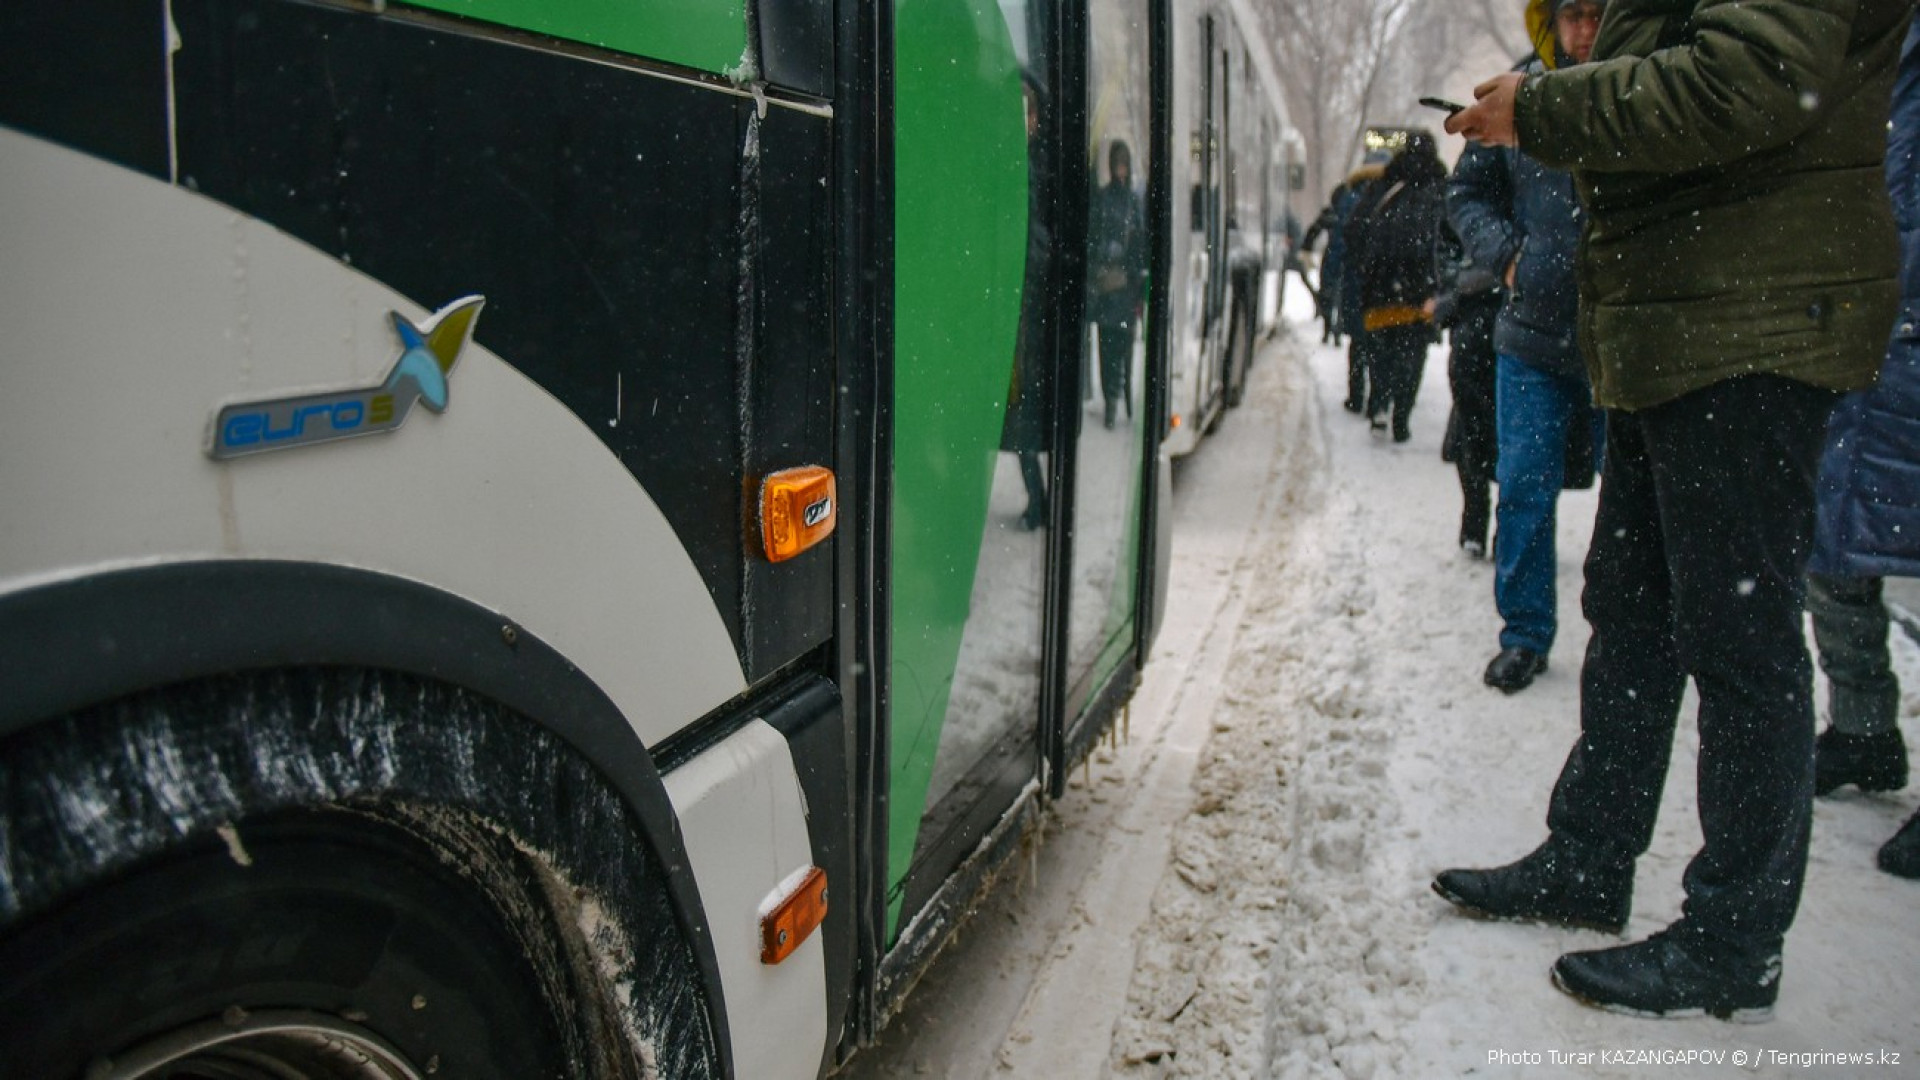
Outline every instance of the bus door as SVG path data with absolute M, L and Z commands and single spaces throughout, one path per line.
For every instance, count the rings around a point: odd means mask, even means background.
M 951 886 L 982 845 L 1036 780 L 1043 695 L 1048 568 L 1054 533 L 1056 407 L 1062 380 L 1056 356 L 1062 263 L 1056 256 L 1060 106 L 1053 89 L 1054 0 L 1003 0 L 976 19 L 974 4 L 942 0 L 896 5 L 895 360 L 889 759 L 884 929 L 891 964 L 912 964 L 917 943 L 901 931 Z
M 1155 440 L 1148 437 L 1145 390 L 1149 343 L 1161 328 L 1147 325 L 1148 264 L 1153 238 L 1147 213 L 1147 180 L 1154 165 L 1150 26 L 1157 24 L 1151 0 L 1115 0 L 1089 7 L 1085 91 L 1089 189 L 1086 327 L 1076 338 L 1086 354 L 1080 368 L 1090 376 L 1075 414 L 1072 547 L 1067 602 L 1065 730 L 1054 764 L 1056 791 L 1064 782 L 1065 766 L 1089 743 L 1111 710 L 1102 708 L 1102 694 L 1119 695 L 1132 688 L 1131 672 L 1115 675 L 1138 659 L 1134 652 L 1146 469 Z
M 1210 254 L 1206 304 L 1206 324 L 1208 339 L 1215 357 L 1224 357 L 1222 322 L 1228 299 L 1229 262 L 1227 223 L 1233 190 L 1230 174 L 1232 143 L 1230 78 L 1231 74 L 1230 53 L 1224 20 L 1216 15 L 1208 19 L 1208 83 L 1207 106 L 1209 112 L 1208 177 L 1209 208 L 1207 241 Z
M 1026 819 L 1059 784 L 1071 747 L 1085 747 L 1132 687 L 1138 651 L 1143 514 L 1151 511 L 1147 368 L 1144 317 L 1150 237 L 1144 195 L 1152 139 L 1148 28 L 1156 0 L 1120 0 L 1092 13 L 1070 0 L 999 0 L 976 18 L 974 2 L 948 1 L 896 5 L 895 357 L 887 826 L 882 994 L 905 978 L 937 940 L 937 931 L 1021 838 Z M 1089 248 L 1096 183 L 1109 182 L 1115 144 L 1129 162 L 1109 220 L 1124 234 L 1097 312 L 1114 330 L 1093 324 Z

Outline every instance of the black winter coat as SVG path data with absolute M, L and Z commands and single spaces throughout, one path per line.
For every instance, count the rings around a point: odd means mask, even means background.
M 1385 188 L 1379 165 L 1357 171 L 1348 181 L 1349 191 L 1339 223 L 1340 252 L 1336 261 L 1339 268 L 1340 318 L 1350 334 L 1360 332 L 1362 314 L 1361 305 L 1361 263 L 1357 253 L 1365 245 L 1367 229 L 1374 209 Z
M 1438 293 L 1438 279 L 1432 254 L 1444 215 L 1444 194 L 1441 182 L 1394 180 L 1390 173 L 1379 201 L 1372 206 L 1360 231 L 1349 231 L 1349 244 L 1358 239 L 1361 245 L 1347 254 L 1358 263 L 1359 303 L 1362 313 L 1388 307 L 1419 307 Z
M 1138 195 L 1127 185 L 1109 183 L 1096 189 L 1090 210 L 1090 239 L 1087 320 L 1103 325 L 1131 325 L 1143 298 L 1147 269 L 1147 241 L 1144 214 Z

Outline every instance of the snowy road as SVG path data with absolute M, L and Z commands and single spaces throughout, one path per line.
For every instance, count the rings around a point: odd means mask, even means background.
M 1579 564 L 1595 504 L 1591 491 L 1563 498 L 1560 539 L 1561 635 L 1549 672 L 1527 692 L 1503 698 L 1478 683 L 1496 641 L 1489 568 L 1455 551 L 1458 486 L 1436 452 L 1447 409 L 1443 347 L 1432 350 L 1410 444 L 1384 444 L 1337 407 L 1344 390 L 1344 356 L 1294 337 L 1269 344 L 1255 366 L 1248 401 L 1176 474 L 1173 604 L 1123 739 L 1102 747 L 1057 808 L 1046 835 L 937 962 L 877 1045 L 842 1072 L 846 1077 L 1083 1077 L 1920 1075 L 1920 886 L 1873 870 L 1873 851 L 1920 802 L 1920 792 L 1824 799 L 1817 810 L 1811 879 L 1787 952 L 1781 1004 L 1771 1024 L 1634 1020 L 1584 1009 L 1552 988 L 1545 973 L 1559 952 L 1608 944 L 1604 935 L 1460 919 L 1427 890 L 1435 869 L 1510 860 L 1540 840 L 1546 795 L 1576 729 L 1577 672 L 1586 630 L 1578 615 Z M 1690 765 L 1696 749 L 1688 703 L 1654 849 L 1640 861 L 1631 936 L 1645 935 L 1678 915 L 1680 873 L 1698 843 Z M 1909 742 L 1920 727 L 1920 650 L 1895 636 Z M 1872 1066 L 1776 1055 L 1867 1052 Z M 1692 1053 L 1723 1064 L 1673 1064 Z

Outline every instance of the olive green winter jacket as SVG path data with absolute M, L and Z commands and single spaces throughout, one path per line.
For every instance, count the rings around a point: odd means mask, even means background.
M 1572 169 L 1588 216 L 1581 257 L 1581 342 L 1598 404 L 1623 410 L 1653 406 L 1737 375 L 1767 371 L 1840 391 L 1872 384 L 1896 313 L 1898 253 L 1883 173 L 1890 91 L 1913 0 L 1610 0 L 1588 65 L 1528 78 L 1518 92 L 1514 114 L 1522 150 L 1542 163 Z

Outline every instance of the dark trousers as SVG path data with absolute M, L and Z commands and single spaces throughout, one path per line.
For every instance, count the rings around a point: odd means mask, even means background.
M 1485 548 L 1491 517 L 1491 485 L 1494 481 L 1497 456 L 1495 398 L 1495 352 L 1491 338 L 1500 304 L 1475 297 L 1461 302 L 1458 316 L 1450 329 L 1449 382 L 1453 403 L 1450 431 L 1451 451 L 1463 497 L 1459 542 L 1475 541 Z
M 1131 416 L 1130 372 L 1134 340 L 1134 328 L 1131 322 L 1096 322 L 1102 393 L 1106 402 L 1112 404 L 1125 400 L 1127 415 Z
M 1039 453 L 1031 451 L 1017 451 L 1016 455 L 1022 479 L 1028 498 L 1028 512 L 1033 513 L 1044 512 L 1048 504 L 1048 497 Z
M 1432 339 L 1431 324 L 1421 323 L 1369 331 L 1365 335 L 1372 388 L 1367 403 L 1367 415 L 1372 418 L 1391 413 L 1393 431 L 1406 432 L 1424 369 L 1426 353 Z
M 1777 376 L 1755 375 L 1733 379 L 1640 412 L 1610 412 L 1602 485 L 1586 570 L 1583 610 L 1593 630 L 1582 671 L 1581 734 L 1555 786 L 1547 822 L 1557 838 L 1571 839 L 1601 862 L 1628 862 L 1649 847 L 1667 772 L 1679 705 L 1689 676 L 1699 693 L 1698 804 L 1705 844 L 1684 873 L 1687 925 L 1736 948 L 1776 950 L 1794 917 L 1804 880 L 1811 815 L 1813 714 L 1811 665 L 1802 630 L 1803 574 L 1814 523 L 1814 479 L 1835 394 Z
M 1345 405 L 1350 411 L 1358 412 L 1367 407 L 1371 396 L 1370 381 L 1370 365 L 1368 336 L 1363 326 L 1353 323 L 1347 325 L 1348 339 L 1347 347 L 1348 367 L 1348 394 Z
M 1835 729 L 1846 735 L 1865 736 L 1897 732 L 1901 693 L 1897 677 L 1893 674 L 1888 641 L 1890 618 L 1883 600 L 1882 578 L 1842 578 L 1808 572 L 1806 604 L 1811 617 L 1820 668 L 1828 676 L 1830 716 Z

